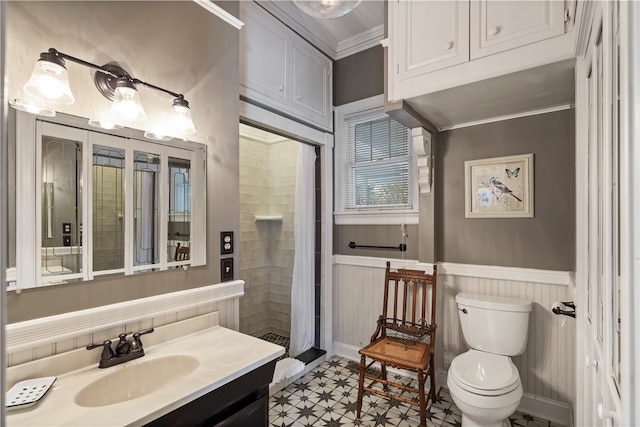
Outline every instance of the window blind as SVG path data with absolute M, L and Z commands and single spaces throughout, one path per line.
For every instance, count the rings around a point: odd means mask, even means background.
M 412 162 L 409 129 L 394 119 L 388 116 L 378 116 L 374 118 L 349 121 L 348 134 L 349 143 L 346 170 L 347 183 L 346 194 L 346 209 L 379 209 L 383 208 L 394 209 L 411 209 L 413 205 Z

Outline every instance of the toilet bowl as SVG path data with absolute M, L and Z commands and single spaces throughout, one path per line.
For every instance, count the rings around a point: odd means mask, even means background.
M 513 414 L 519 405 L 523 392 L 518 370 L 507 356 L 496 355 L 475 350 L 469 350 L 454 359 L 448 373 L 447 384 L 454 403 L 462 413 L 464 426 L 500 426 L 504 425 L 509 416 Z
M 527 300 L 472 294 L 458 294 L 456 298 L 464 337 L 471 349 L 455 357 L 452 361 L 448 372 L 447 383 L 452 399 L 462 414 L 462 427 L 476 426 L 493 427 L 510 426 L 508 417 L 514 413 L 518 407 L 523 394 L 523 389 L 518 370 L 511 360 L 510 356 L 521 354 L 526 346 L 529 313 L 531 309 L 531 303 Z

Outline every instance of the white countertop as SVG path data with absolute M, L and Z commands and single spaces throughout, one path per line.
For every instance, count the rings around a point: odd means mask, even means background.
M 145 356 L 123 364 L 101 370 L 96 365 L 60 376 L 45 396 L 33 407 L 7 413 L 7 426 L 141 426 L 168 413 L 201 396 L 226 384 L 284 354 L 284 348 L 253 337 L 218 326 L 158 345 L 145 348 Z M 74 402 L 76 394 L 86 386 L 102 376 L 151 359 L 164 357 L 171 355 L 187 355 L 197 358 L 201 364 L 188 375 L 157 391 L 128 401 L 100 407 L 82 407 Z

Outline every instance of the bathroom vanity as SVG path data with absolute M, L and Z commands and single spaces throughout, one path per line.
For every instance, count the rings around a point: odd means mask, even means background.
M 216 326 L 172 340 L 145 347 L 145 357 L 105 369 L 99 369 L 97 364 L 61 375 L 41 401 L 34 407 L 8 412 L 7 426 L 40 426 L 45 425 L 68 426 L 251 426 L 268 425 L 268 388 L 272 378 L 277 358 L 284 353 L 284 348 L 222 327 Z M 51 363 L 61 362 L 52 358 Z

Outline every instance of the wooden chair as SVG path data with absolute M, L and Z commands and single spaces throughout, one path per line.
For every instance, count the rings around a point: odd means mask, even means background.
M 437 267 L 433 265 L 433 274 L 427 274 L 423 271 L 403 269 L 391 271 L 389 262 L 386 263 L 383 309 L 377 323 L 377 327 L 371 338 L 370 344 L 360 350 L 361 357 L 357 406 L 357 418 L 361 414 L 363 395 L 365 391 L 417 406 L 420 410 L 420 426 L 425 427 L 427 403 L 436 399 L 434 360 L 434 352 L 436 324 L 436 285 Z M 417 373 L 418 389 L 387 378 L 387 367 L 392 367 Z M 368 373 L 370 367 L 378 361 L 381 367 L 380 376 Z M 402 390 L 418 394 L 418 400 L 412 400 L 399 395 Z M 425 396 L 426 377 L 430 377 L 430 388 L 427 396 Z M 391 388 L 401 390 L 392 394 Z M 372 380 L 369 384 L 365 385 L 365 380 Z
M 181 246 L 178 242 L 177 245 L 174 257 L 174 261 L 178 261 L 189 260 L 190 258 L 190 247 L 185 246 Z

